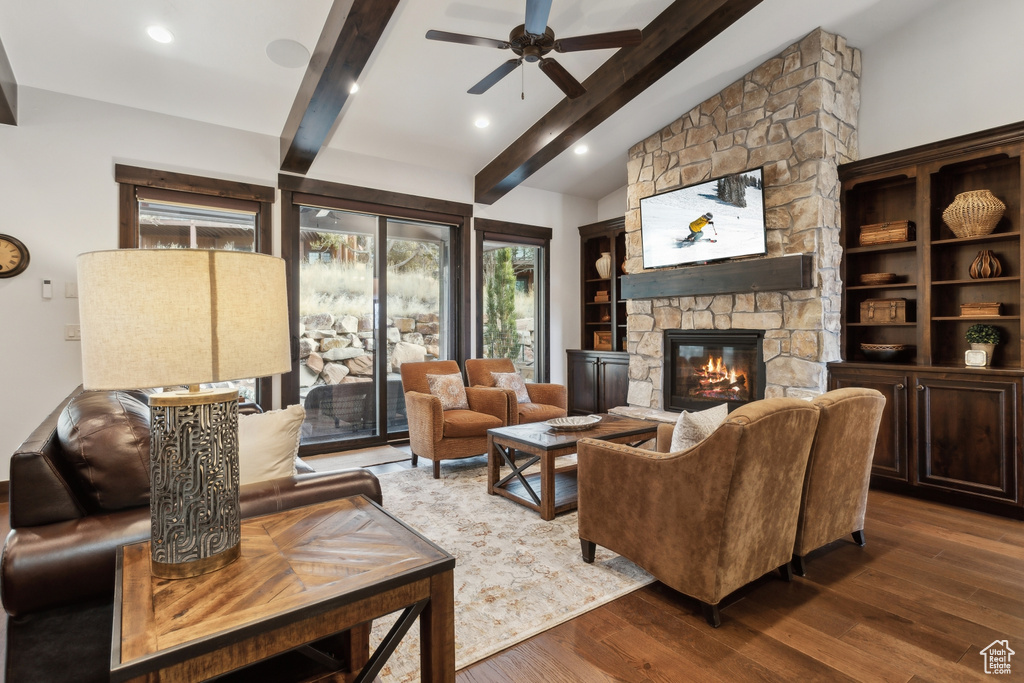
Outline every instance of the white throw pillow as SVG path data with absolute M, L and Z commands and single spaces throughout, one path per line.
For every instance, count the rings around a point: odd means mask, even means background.
M 240 415 L 238 419 L 239 443 L 240 483 L 244 484 L 295 475 L 296 471 L 295 462 L 299 446 L 300 430 L 305 417 L 305 409 L 300 405 L 293 405 L 284 409 L 248 415 Z
M 728 417 L 728 407 L 725 403 L 706 410 L 697 412 L 684 412 L 680 414 L 673 431 L 670 448 L 671 453 L 690 449 L 706 438 Z
M 515 372 L 507 373 L 492 372 L 491 375 L 495 386 L 502 389 L 511 390 L 515 392 L 517 403 L 530 403 L 530 397 L 524 379 L 520 374 Z

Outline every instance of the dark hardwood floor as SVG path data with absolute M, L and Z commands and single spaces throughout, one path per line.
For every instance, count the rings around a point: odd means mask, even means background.
M 726 601 L 719 630 L 707 625 L 694 602 L 657 582 L 534 637 L 457 673 L 457 683 L 512 681 L 576 682 L 621 681 L 950 681 L 987 679 L 979 651 L 993 641 L 1007 639 L 1019 658 L 1011 661 L 1014 673 L 1003 680 L 1024 680 L 1024 523 L 873 490 L 870 496 L 864 549 L 842 540 L 808 557 L 806 575 L 789 583 L 767 576 Z M 379 473 L 410 467 L 408 461 L 370 468 Z M 4 503 L 0 521 L 6 534 L 7 517 Z M 4 636 L 0 664 L 7 653 Z M 6 619 L 0 619 L 0 626 L 6 634 Z

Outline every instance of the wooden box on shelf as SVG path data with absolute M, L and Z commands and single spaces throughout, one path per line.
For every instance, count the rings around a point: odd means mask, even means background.
M 612 350 L 612 331 L 596 331 L 594 334 L 594 344 L 593 348 L 596 350 L 604 350 L 608 351 Z
M 961 317 L 989 317 L 1001 315 L 1001 303 L 997 302 L 981 302 L 977 303 L 967 303 L 961 304 Z
M 868 299 L 860 303 L 860 323 L 908 323 L 908 303 L 906 299 L 900 298 L 890 298 L 888 299 Z
M 905 242 L 915 239 L 915 224 L 907 220 L 901 220 L 860 226 L 859 245 L 864 246 Z

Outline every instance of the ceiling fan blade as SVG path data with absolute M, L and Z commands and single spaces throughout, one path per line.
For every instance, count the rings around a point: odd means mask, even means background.
M 493 39 L 435 30 L 429 30 L 426 34 L 426 39 L 441 41 L 485 47 L 489 47 L 502 49 L 506 49 L 510 47 L 509 42 Z
M 551 8 L 551 0 L 527 0 L 526 4 L 525 27 L 525 31 L 530 34 L 537 35 L 543 35 L 547 28 L 547 24 Z
M 574 99 L 582 95 L 586 92 L 585 88 L 567 71 L 560 64 L 554 60 L 549 58 L 540 58 L 540 68 L 570 99 Z
M 503 78 L 516 69 L 522 62 L 522 58 L 518 58 L 508 60 L 467 91 L 470 94 L 482 94 Z
M 642 39 L 642 32 L 638 29 L 631 29 L 597 34 L 593 34 L 560 39 L 555 41 L 553 49 L 558 52 L 568 52 L 625 47 L 639 44 Z

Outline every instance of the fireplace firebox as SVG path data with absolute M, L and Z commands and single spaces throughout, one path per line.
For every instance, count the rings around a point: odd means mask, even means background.
M 765 368 L 763 356 L 763 331 L 739 330 L 665 330 L 663 408 L 672 411 L 701 410 L 727 402 L 730 411 L 741 405 L 764 397 L 765 383 Z

